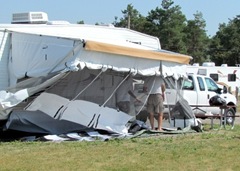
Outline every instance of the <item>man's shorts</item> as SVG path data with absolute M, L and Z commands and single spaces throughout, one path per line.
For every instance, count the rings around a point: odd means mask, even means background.
M 150 113 L 158 113 L 158 114 L 163 112 L 164 108 L 163 102 L 163 98 L 161 94 L 150 94 L 148 98 L 147 105 L 147 112 Z

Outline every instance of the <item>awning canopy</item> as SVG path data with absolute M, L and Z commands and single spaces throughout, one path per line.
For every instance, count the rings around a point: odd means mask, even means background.
M 120 46 L 112 44 L 105 43 L 94 41 L 87 41 L 85 45 L 85 49 L 94 51 L 108 53 L 122 55 L 134 57 L 139 58 L 151 59 L 159 61 L 166 61 L 179 63 L 184 64 L 189 64 L 189 62 L 191 59 L 191 57 L 189 56 L 171 52 L 167 51 L 155 50 L 136 49 L 136 48 Z

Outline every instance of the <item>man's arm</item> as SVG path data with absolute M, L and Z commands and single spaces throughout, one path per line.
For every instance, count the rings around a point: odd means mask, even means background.
M 164 83 L 160 85 L 162 86 L 161 87 L 163 100 L 165 100 L 165 93 L 166 87 Z
M 128 92 L 130 96 L 131 96 L 138 101 L 139 101 L 141 100 L 137 99 L 136 95 L 130 90 Z

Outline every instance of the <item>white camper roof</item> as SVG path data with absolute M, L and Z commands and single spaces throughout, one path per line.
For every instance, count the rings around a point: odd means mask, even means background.
M 15 32 L 32 34 L 50 36 L 65 38 L 76 39 L 81 39 L 98 41 L 103 42 L 111 42 L 120 41 L 129 42 L 156 49 L 161 49 L 160 40 L 156 37 L 152 36 L 132 30 L 125 28 L 119 28 L 112 26 L 91 25 L 81 24 L 66 24 L 56 25 L 36 24 L 7 24 L 3 25 L 0 25 L 0 31 L 3 30 L 11 31 Z
M 161 49 L 159 39 L 155 37 L 125 28 L 119 28 L 106 26 L 86 25 L 74 24 L 58 25 L 8 24 L 6 25 L 0 25 L 0 31 L 12 34 L 11 38 L 12 50 L 11 48 L 12 60 L 10 64 L 12 74 L 17 80 L 27 76 L 32 77 L 44 76 L 50 72 L 59 71 L 68 68 L 70 64 L 74 69 L 80 63 L 89 68 L 100 68 L 104 66 L 119 71 L 129 72 L 130 70 L 141 75 L 158 75 L 161 73 L 165 76 L 170 76 L 174 75 L 176 78 L 186 74 L 186 66 L 192 57 L 168 51 L 166 51 Z

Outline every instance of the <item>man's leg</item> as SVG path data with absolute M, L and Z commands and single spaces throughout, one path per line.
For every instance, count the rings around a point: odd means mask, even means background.
M 158 118 L 158 130 L 161 131 L 162 129 L 162 123 L 163 117 L 163 113 L 159 113 Z
M 153 130 L 155 130 L 154 123 L 154 113 L 149 113 L 149 119 L 152 131 Z

